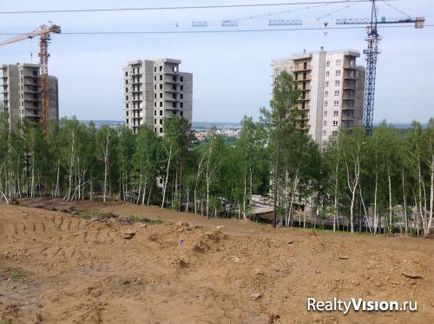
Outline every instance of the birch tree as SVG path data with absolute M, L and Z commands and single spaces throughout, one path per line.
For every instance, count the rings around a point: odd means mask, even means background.
M 291 75 L 285 71 L 275 78 L 273 86 L 273 95 L 270 104 L 270 110 L 261 109 L 262 121 L 268 129 L 270 150 L 272 159 L 272 169 L 273 205 L 274 209 L 273 222 L 273 227 L 277 226 L 277 219 L 279 206 L 278 202 L 281 195 L 284 184 L 285 174 L 282 163 L 283 155 L 282 151 L 284 150 L 283 141 L 287 132 L 293 132 L 295 127 L 295 116 L 300 113 L 296 109 L 297 102 L 300 95 L 296 82 L 294 82 Z
M 114 152 L 116 137 L 116 131 L 107 126 L 103 126 L 98 130 L 97 135 L 97 142 L 98 146 L 99 156 L 103 163 L 103 171 L 104 169 L 102 190 L 103 196 L 103 202 L 106 202 L 110 196 L 111 188 L 111 183 L 110 178 L 112 170 L 111 167 L 114 156 Z
M 352 134 L 346 134 L 343 139 L 343 158 L 346 174 L 346 178 L 347 188 L 349 192 L 349 196 L 350 204 L 349 208 L 350 212 L 349 218 L 351 234 L 355 232 L 355 209 L 357 196 L 357 192 L 360 182 L 362 163 L 364 156 L 366 141 L 366 137 L 364 129 L 356 128 Z
M 134 144 L 134 152 L 132 158 L 133 167 L 134 185 L 136 188 L 137 193 L 136 204 L 149 204 L 154 186 L 157 180 L 157 173 L 159 161 L 159 145 L 160 141 L 152 130 L 145 126 L 141 126 L 135 139 Z

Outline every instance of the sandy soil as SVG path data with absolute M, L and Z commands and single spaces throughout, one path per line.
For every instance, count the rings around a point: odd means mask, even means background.
M 218 220 L 151 207 L 146 207 L 117 203 L 103 204 L 84 202 L 76 204 L 76 208 L 163 220 L 163 224 L 122 224 L 115 219 L 105 222 L 85 219 L 64 212 L 21 206 L 0 205 L 0 323 L 48 323 L 339 323 L 434 323 L 434 240 L 403 237 L 376 237 L 295 229 L 273 229 L 269 226 L 234 220 Z M 321 300 L 363 298 L 368 300 L 418 301 L 418 312 L 351 312 L 345 316 L 337 312 L 319 313 L 306 311 L 306 301 L 309 296 Z M 68 204 L 54 204 L 60 210 Z

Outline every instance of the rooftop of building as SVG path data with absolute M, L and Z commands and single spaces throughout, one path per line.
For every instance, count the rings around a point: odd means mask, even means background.
M 181 64 L 182 62 L 181 60 L 170 58 L 164 58 L 160 59 L 151 60 L 147 59 L 139 59 L 128 61 L 127 65 L 133 65 L 142 64 L 146 62 L 162 63 Z
M 35 68 L 39 68 L 39 64 L 29 63 L 19 63 L 19 62 L 15 64 L 4 64 L 1 66 L 3 70 L 4 69 L 8 68 L 10 66 L 24 67 Z
M 345 56 L 349 56 L 360 57 L 360 52 L 356 50 L 350 49 L 346 49 L 330 51 L 326 51 L 322 48 L 318 51 L 308 51 L 304 50 L 303 52 L 299 53 L 295 53 L 290 56 L 292 57 L 277 59 L 272 61 L 272 65 L 274 65 L 284 63 L 288 61 L 312 58 L 313 55 L 321 53 L 325 53 L 331 55 L 337 54 L 341 54 Z

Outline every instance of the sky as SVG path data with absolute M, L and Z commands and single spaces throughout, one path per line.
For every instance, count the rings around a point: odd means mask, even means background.
M 175 58 L 183 60 L 179 70 L 193 73 L 193 121 L 238 122 L 246 115 L 258 119 L 260 107 L 268 106 L 271 95 L 272 74 L 271 63 L 273 59 L 289 58 L 292 54 L 306 51 L 318 51 L 322 45 L 326 51 L 352 49 L 361 52 L 358 64 L 365 65 L 363 50 L 366 45 L 364 28 L 341 30 L 308 30 L 269 32 L 171 34 L 75 35 L 66 33 L 101 31 L 190 31 L 192 21 L 208 21 L 208 30 L 225 30 L 219 25 L 222 20 L 252 17 L 257 18 L 239 20 L 242 29 L 269 29 L 266 25 L 267 19 L 301 19 L 305 21 L 326 20 L 337 18 L 369 18 L 370 8 L 368 3 L 345 4 L 333 5 L 310 5 L 201 9 L 144 11 L 72 13 L 0 14 L 0 40 L 12 37 L 1 34 L 30 32 L 40 25 L 51 21 L 61 26 L 63 34 L 54 35 L 50 46 L 49 73 L 58 77 L 60 116 L 75 116 L 80 120 L 124 119 L 124 95 L 122 67 L 130 60 L 143 59 Z M 434 115 L 434 28 L 385 28 L 380 26 L 379 31 L 382 37 L 377 70 L 374 122 L 406 123 L 415 120 L 425 122 Z M 88 1 L 26 0 L 0 1 L 0 11 L 142 7 L 180 6 L 290 2 L 300 2 L 300 0 L 247 0 L 241 1 L 219 0 L 174 0 L 170 1 L 100 0 Z M 427 24 L 433 24 L 434 14 L 434 0 L 397 0 L 393 1 L 378 1 L 378 16 L 392 18 L 411 16 L 425 16 Z M 0 48 L 0 64 L 13 64 L 19 62 L 38 62 L 38 39 L 33 39 Z

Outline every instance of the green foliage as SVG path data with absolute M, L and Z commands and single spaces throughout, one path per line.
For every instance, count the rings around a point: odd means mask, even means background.
M 102 213 L 97 211 L 84 209 L 80 209 L 76 211 L 75 215 L 81 218 L 90 220 L 91 219 L 97 218 L 101 216 L 102 214 Z
M 140 217 L 133 215 L 131 215 L 127 217 L 127 219 L 128 221 L 136 223 L 140 223 L 152 225 L 156 225 L 163 224 L 164 222 L 163 220 L 159 219 L 151 219 L 144 217 Z
M 13 324 L 13 323 L 12 319 L 0 319 L 0 324 Z
M 26 121 L 10 131 L 6 114 L 0 113 L 0 197 L 56 197 L 68 200 L 96 199 L 104 201 L 121 200 L 139 204 L 153 204 L 181 211 L 188 211 L 212 217 L 249 217 L 254 211 L 253 196 L 258 195 L 271 197 L 276 208 L 276 221 L 289 226 L 302 217 L 310 224 L 342 230 L 378 232 L 399 232 L 427 234 L 432 226 L 434 194 L 434 118 L 424 127 L 415 121 L 409 130 L 401 132 L 383 123 L 368 137 L 362 127 L 339 131 L 321 150 L 301 128 L 299 115 L 303 113 L 297 106 L 300 93 L 290 75 L 284 73 L 276 78 L 269 109 L 262 108 L 260 122 L 255 122 L 251 117 L 244 117 L 239 138 L 229 140 L 212 130 L 207 141 L 196 143 L 188 122 L 176 116 L 164 120 L 164 136 L 158 136 L 148 127 L 142 126 L 134 136 L 128 128 L 95 127 L 93 123 L 85 125 L 73 118 L 50 124 L 48 135 L 44 136 L 39 126 Z M 101 215 L 80 210 L 77 216 L 90 219 Z M 131 217 L 130 221 L 155 222 Z
M 10 272 L 10 279 L 14 281 L 22 281 L 26 279 L 30 276 L 31 276 L 31 273 L 27 271 L 21 270 L 14 270 Z

